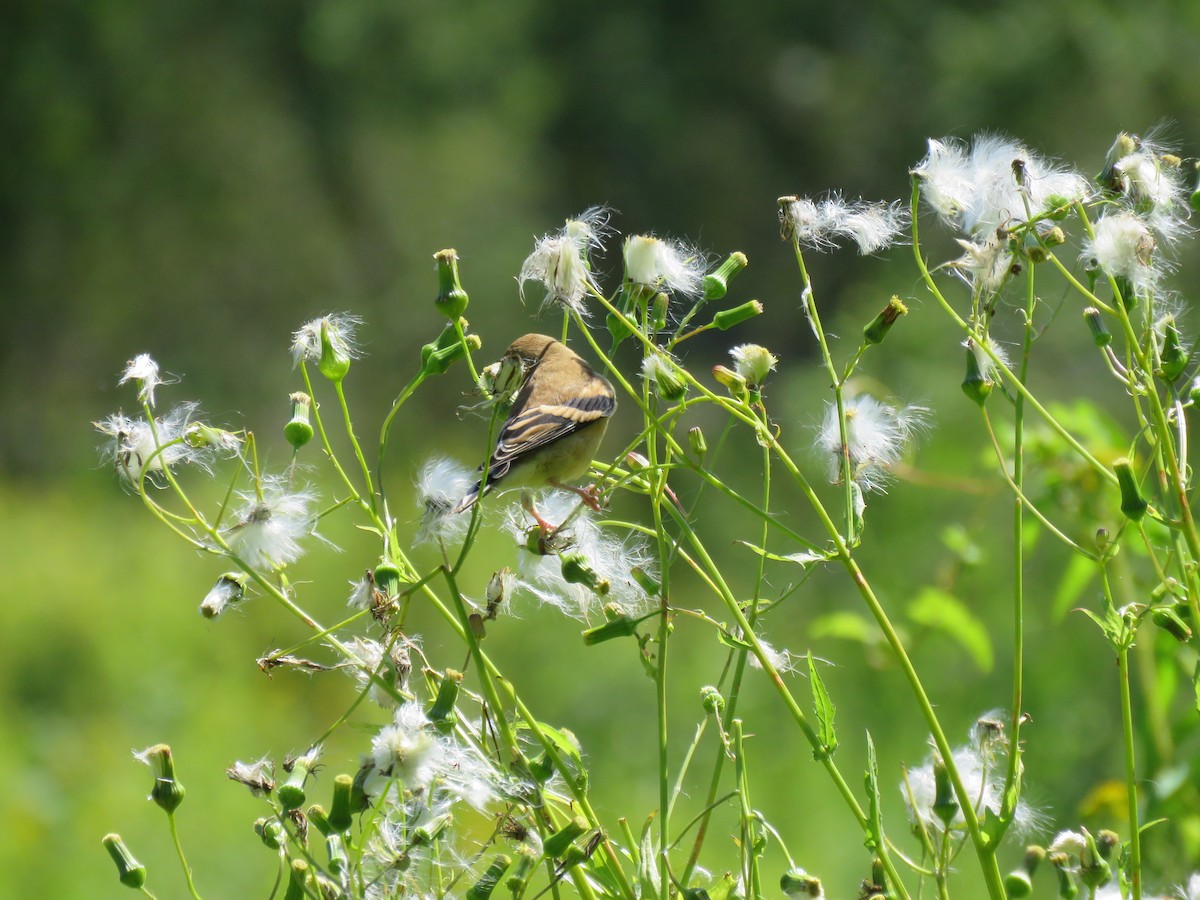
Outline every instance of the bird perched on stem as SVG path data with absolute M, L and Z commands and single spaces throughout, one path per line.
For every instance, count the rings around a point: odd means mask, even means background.
M 540 487 L 548 484 L 574 491 L 595 510 L 599 506 L 593 489 L 581 489 L 562 483 L 585 475 L 603 437 L 608 419 L 617 407 L 612 385 L 594 370 L 579 355 L 559 341 L 544 334 L 531 333 L 514 340 L 505 353 L 504 364 L 518 365 L 525 373 L 508 417 L 500 430 L 490 461 L 479 469 L 487 475 L 469 491 L 454 511 L 461 512 L 471 507 L 480 496 L 502 481 L 508 487 Z M 554 529 L 531 508 L 530 512 L 544 531 Z

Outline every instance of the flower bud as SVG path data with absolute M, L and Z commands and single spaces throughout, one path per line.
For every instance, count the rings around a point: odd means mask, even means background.
M 707 444 L 702 429 L 698 426 L 692 426 L 688 432 L 688 437 L 691 448 L 694 455 L 702 461 L 707 451 Z
M 319 754 L 319 747 L 315 747 L 302 756 L 284 762 L 284 768 L 288 775 L 286 782 L 278 786 L 276 795 L 283 809 L 288 812 L 298 809 L 304 803 L 306 798 L 304 784 L 309 773 L 316 764 Z
M 545 856 L 550 859 L 556 859 L 562 857 L 566 852 L 568 848 L 577 838 L 588 830 L 588 821 L 581 816 L 577 816 L 557 832 L 545 839 L 543 850 Z
M 823 889 L 820 880 L 814 876 L 810 875 L 801 868 L 791 868 L 780 878 L 780 888 L 788 898 L 802 898 L 807 897 L 816 898 L 823 897 Z
M 147 868 L 135 859 L 120 836 L 114 833 L 110 833 L 101 840 L 117 867 L 119 880 L 122 884 L 135 889 L 143 888 L 147 878 Z
M 485 900 L 490 897 L 495 889 L 499 884 L 505 872 L 511 864 L 511 859 L 508 855 L 501 853 L 495 856 L 489 866 L 480 877 L 465 893 L 466 900 Z
M 283 827 L 277 818 L 258 818 L 254 824 L 254 830 L 264 845 L 270 849 L 277 850 L 285 843 L 286 837 Z
M 611 586 L 609 581 L 600 577 L 582 553 L 560 554 L 560 566 L 562 576 L 567 583 L 584 585 L 599 595 L 606 595 L 609 591 Z
M 946 766 L 943 760 L 938 759 L 934 761 L 935 797 L 932 807 L 933 811 L 944 824 L 948 826 L 959 813 L 959 805 L 954 793 L 953 786 Z
M 617 638 L 626 637 L 636 634 L 637 620 L 626 615 L 621 614 L 602 625 L 585 630 L 582 634 L 585 645 L 591 646 Z
M 457 327 L 452 322 L 442 332 L 436 341 L 424 345 L 421 352 L 422 370 L 427 375 L 437 375 L 444 374 L 452 364 L 466 354 L 467 349 L 477 350 L 483 345 L 477 335 L 467 334 L 464 341 L 459 339 Z M 465 320 L 461 320 L 463 329 L 467 328 Z
M 340 833 L 344 833 L 350 829 L 353 823 L 353 817 L 351 805 L 351 799 L 353 780 L 349 775 L 340 774 L 335 777 L 333 797 L 328 819 L 330 827 Z
M 149 799 L 153 800 L 157 805 L 169 814 L 173 813 L 183 801 L 185 793 L 183 785 L 176 779 L 174 764 L 171 748 L 165 744 L 158 744 L 134 755 L 138 760 L 150 766 L 154 772 L 155 780 Z
M 612 338 L 612 347 L 609 353 L 615 352 L 616 348 L 626 339 L 632 335 L 633 331 L 627 323 L 628 321 L 627 316 L 620 316 L 613 313 L 609 313 L 606 318 L 606 325 Z
M 724 386 L 735 399 L 745 401 L 748 397 L 748 392 L 746 380 L 736 372 L 724 366 L 718 365 L 713 367 L 712 372 L 714 379 Z
M 372 576 L 375 586 L 389 598 L 395 597 L 398 593 L 402 580 L 399 568 L 387 560 L 382 560 L 375 568 Z
M 1114 849 L 1120 844 L 1120 839 L 1119 835 L 1112 831 L 1107 829 L 1103 829 L 1096 835 L 1096 843 L 1100 856 L 1105 860 L 1110 860 Z M 1187 608 L 1186 604 L 1182 605 Z
M 1112 335 L 1107 329 L 1100 311 L 1093 307 L 1088 307 L 1082 312 L 1097 348 L 1107 346 L 1112 343 Z
M 352 361 L 352 357 L 343 340 L 334 338 L 330 333 L 330 322 L 323 319 L 320 328 L 320 346 L 321 350 L 318 365 L 319 370 L 324 377 L 334 382 L 341 382 L 348 372 Z
M 305 814 L 309 822 L 324 836 L 334 833 L 334 830 L 329 822 L 328 815 L 324 807 L 318 804 L 313 804 L 306 810 Z
M 239 602 L 243 600 L 246 577 L 244 573 L 234 572 L 229 572 L 220 576 L 215 584 L 205 597 L 200 605 L 199 610 L 202 616 L 211 619 L 218 617 L 228 605 Z
M 1110 865 L 1101 855 L 1094 836 L 1086 829 L 1082 829 L 1086 844 L 1084 852 L 1080 855 L 1080 877 L 1084 884 L 1093 891 L 1109 882 L 1112 878 Z
M 1055 867 L 1059 883 L 1059 897 L 1063 900 L 1072 900 L 1078 893 L 1078 888 L 1072 876 L 1069 856 L 1063 853 L 1051 853 L 1048 858 Z
M 757 300 L 751 300 L 730 309 L 722 310 L 714 315 L 710 326 L 723 332 L 743 322 L 762 314 L 764 310 L 763 304 Z
M 516 865 L 512 868 L 505 880 L 505 887 L 516 897 L 521 896 L 524 890 L 525 885 L 533 871 L 538 858 L 538 853 L 528 846 L 521 846 L 517 851 Z
M 1160 353 L 1160 364 L 1155 374 L 1167 382 L 1173 382 L 1181 375 L 1188 364 L 1190 355 L 1183 347 L 1181 337 L 1173 317 L 1168 317 L 1163 324 L 1164 332 L 1163 342 Z
M 727 292 L 728 282 L 748 265 L 748 258 L 742 252 L 733 252 L 717 270 L 704 276 L 702 283 L 703 289 L 703 300 L 710 301 L 723 298 Z
M 1133 474 L 1130 461 L 1125 457 L 1114 462 L 1114 471 L 1117 477 L 1121 494 L 1121 512 L 1132 521 L 1136 522 L 1142 519 L 1148 507 L 1148 503 L 1142 496 L 1136 480 Z
M 900 317 L 908 313 L 907 308 L 898 296 L 893 295 L 885 307 L 863 330 L 865 343 L 876 344 L 881 343 L 892 326 Z
M 426 714 L 429 720 L 437 730 L 443 734 L 448 734 L 453 728 L 457 721 L 455 707 L 463 678 L 463 673 L 447 668 L 440 683 L 438 693 Z
M 725 700 L 717 687 L 709 685 L 701 688 L 701 696 L 702 706 L 706 713 L 715 714 L 719 714 L 725 708 Z
M 1177 611 L 1177 607 L 1157 607 L 1151 610 L 1151 618 L 1155 625 L 1164 630 L 1181 643 L 1186 643 L 1191 639 L 1192 631 Z M 1188 610 L 1187 604 L 1179 604 L 1178 609 Z
M 974 341 L 969 341 L 966 353 L 966 373 L 960 387 L 964 394 L 982 408 L 994 387 L 994 382 L 982 372 L 975 348 Z
M 288 442 L 297 450 L 309 442 L 313 436 L 314 431 L 310 421 L 312 398 L 304 392 L 295 392 L 290 397 L 292 408 L 292 417 L 284 427 L 284 435 Z
M 650 309 L 650 326 L 655 331 L 660 331 L 666 328 L 669 305 L 669 298 L 667 294 L 663 292 L 659 292 L 654 295 Z
M 291 864 L 290 876 L 284 900 L 305 900 L 309 895 L 305 887 L 309 873 L 309 864 L 304 859 L 292 859 Z
M 452 322 L 456 321 L 464 314 L 469 302 L 468 293 L 462 288 L 459 278 L 457 252 L 453 249 L 445 249 L 433 255 L 437 263 L 439 288 L 435 303 L 438 310 Z
M 661 399 L 667 402 L 676 402 L 684 398 L 687 394 L 688 386 L 679 367 L 668 357 L 664 354 L 656 353 L 646 357 L 643 366 L 643 374 L 652 381 L 655 392 Z

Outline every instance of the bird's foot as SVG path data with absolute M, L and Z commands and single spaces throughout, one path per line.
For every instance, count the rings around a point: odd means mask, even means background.
M 601 503 L 599 490 L 596 484 L 589 485 L 587 488 L 580 488 L 565 484 L 555 480 L 551 480 L 550 484 L 555 487 L 567 490 L 577 494 L 586 505 L 595 512 L 600 512 L 603 508 Z

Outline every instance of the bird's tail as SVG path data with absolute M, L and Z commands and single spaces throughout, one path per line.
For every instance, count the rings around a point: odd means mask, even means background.
M 477 482 L 464 496 L 455 507 L 452 511 L 452 514 L 459 514 L 471 508 L 485 491 L 481 482 Z

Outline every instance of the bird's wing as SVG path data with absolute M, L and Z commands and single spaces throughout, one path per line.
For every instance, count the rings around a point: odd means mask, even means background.
M 532 452 L 612 414 L 615 408 L 615 399 L 606 390 L 565 399 L 558 403 L 537 405 L 519 410 L 504 423 L 489 467 L 488 480 L 494 482 L 506 474 L 514 463 Z

